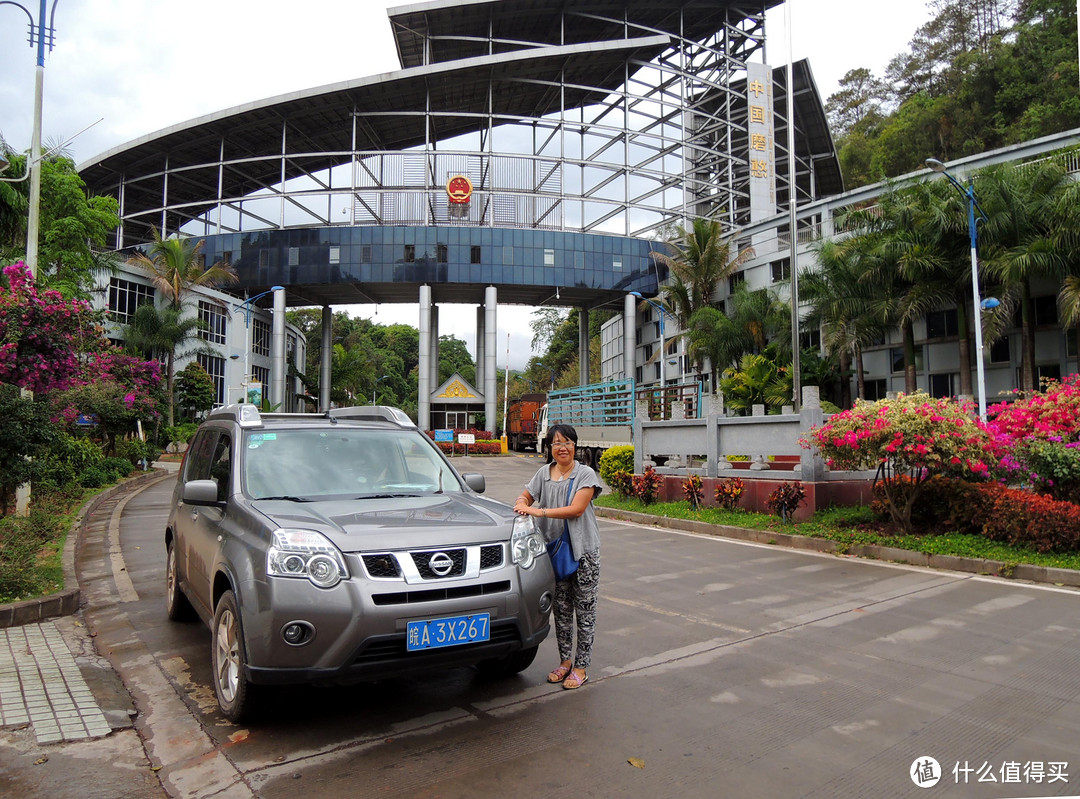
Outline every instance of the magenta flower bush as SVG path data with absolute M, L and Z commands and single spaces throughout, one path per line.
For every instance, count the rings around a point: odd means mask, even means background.
M 922 392 L 874 402 L 859 402 L 853 409 L 832 416 L 827 423 L 811 430 L 809 439 L 801 442 L 804 447 L 816 446 L 830 468 L 844 470 L 877 470 L 891 518 L 905 532 L 912 532 L 912 508 L 918 500 L 927 481 L 935 475 L 982 479 L 989 478 L 993 459 L 990 431 L 977 419 L 972 403 L 932 398 Z
M 18 262 L 2 269 L 3 278 L 0 282 L 0 382 L 8 383 L 39 393 L 69 387 L 80 372 L 78 353 L 84 332 L 92 328 L 89 303 L 78 300 L 65 300 L 58 291 L 48 290 L 39 293 L 28 268 L 24 263 Z

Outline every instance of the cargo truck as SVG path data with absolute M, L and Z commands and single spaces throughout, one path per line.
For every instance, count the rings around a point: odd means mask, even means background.
M 695 418 L 699 415 L 701 388 L 698 383 L 672 385 L 661 388 L 653 386 L 637 389 L 633 380 L 615 380 L 602 383 L 552 391 L 547 394 L 547 403 L 541 407 L 537 436 L 536 452 L 546 455 L 545 442 L 549 426 L 559 423 L 572 425 L 578 434 L 577 459 L 590 466 L 595 467 L 604 451 L 610 447 L 633 444 L 633 423 L 638 399 L 648 401 L 648 417 L 653 420 L 668 419 L 672 402 L 683 402 L 686 418 Z
M 539 425 L 541 409 L 547 399 L 547 395 L 543 393 L 529 393 L 510 401 L 506 411 L 505 431 L 507 436 L 509 448 L 513 451 L 536 450 L 538 439 L 537 433 Z

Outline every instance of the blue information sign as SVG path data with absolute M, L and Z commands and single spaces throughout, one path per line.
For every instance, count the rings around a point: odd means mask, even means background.
M 443 442 L 452 443 L 454 439 L 453 430 L 435 430 L 435 442 Z

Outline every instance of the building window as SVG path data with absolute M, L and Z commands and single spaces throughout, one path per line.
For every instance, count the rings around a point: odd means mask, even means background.
M 299 263 L 299 247 L 288 247 L 288 266 L 297 266 Z
M 199 332 L 200 337 L 211 343 L 218 344 L 226 344 L 227 316 L 221 308 L 205 301 L 199 301 L 198 312 L 198 319 L 203 323 L 203 327 Z
M 943 398 L 956 396 L 955 386 L 958 375 L 954 373 L 943 373 L 939 374 L 930 374 L 929 379 L 931 396 L 935 398 Z
M 735 294 L 737 287 L 745 282 L 745 272 L 740 272 L 730 276 L 728 279 L 728 288 L 731 295 Z
M 372 263 L 372 245 L 368 244 L 366 245 L 361 245 L 360 250 L 360 263 Z
M 225 359 L 221 357 L 201 353 L 197 355 L 197 361 L 207 372 L 214 382 L 216 398 L 215 402 L 219 405 L 224 404 L 225 390 Z
M 270 373 L 268 367 L 256 366 L 251 366 L 251 378 L 252 382 L 261 384 L 264 388 L 268 386 Z M 264 391 L 264 397 L 268 397 L 268 392 Z
M 514 254 L 512 246 L 502 246 L 502 265 L 513 265 L 514 261 Z
M 1054 325 L 1058 323 L 1058 314 L 1057 299 L 1055 295 L 1047 295 L 1033 298 L 1032 302 L 1034 311 L 1035 324 L 1039 326 Z
M 271 324 L 261 319 L 252 319 L 252 353 L 263 356 L 269 356 L 271 345 Z
M 821 347 L 821 332 L 819 328 L 811 330 L 800 332 L 800 345 L 803 350 L 808 349 L 820 351 Z
M 544 251 L 544 266 L 555 266 L 555 253 L 554 249 L 550 249 L 546 248 Z
M 138 306 L 148 302 L 153 304 L 155 293 L 153 287 L 115 277 L 110 280 L 108 292 L 108 306 L 109 314 L 114 321 L 121 324 L 129 324 Z
M 1050 364 L 1046 365 L 1036 365 L 1036 376 L 1037 384 L 1041 387 L 1043 381 L 1049 380 L 1060 381 L 1061 377 L 1061 370 L 1059 364 Z
M 885 398 L 887 391 L 887 381 L 884 379 L 874 379 L 864 381 L 864 398 L 868 401 L 877 401 Z
M 1010 363 L 1010 355 L 1009 338 L 1006 336 L 992 343 L 989 349 L 990 353 L 990 363 Z
M 789 280 L 791 275 L 790 268 L 790 259 L 785 259 L 771 263 L 772 282 L 777 283 Z
M 903 373 L 905 368 L 904 359 L 904 351 L 901 346 L 900 348 L 891 348 L 890 352 L 892 368 L 892 372 L 897 373 Z M 917 373 L 923 370 L 923 349 L 921 345 L 915 347 L 915 367 Z
M 340 247 L 335 246 L 329 248 L 329 264 L 340 264 Z
M 481 264 L 481 247 L 475 245 L 470 247 L 470 264 Z
M 436 245 L 436 257 L 437 263 L 448 263 L 448 245 L 440 243 Z
M 613 269 L 616 271 L 622 271 L 623 267 L 622 257 L 615 257 L 613 260 Z
M 266 249 L 260 249 L 259 254 L 259 267 L 264 268 L 269 267 L 269 251 Z
M 403 260 L 407 263 L 411 263 L 415 262 L 415 245 L 411 244 L 405 244 L 404 247 L 404 255 Z
M 927 338 L 932 339 L 958 336 L 958 317 L 956 308 L 931 312 L 926 315 Z

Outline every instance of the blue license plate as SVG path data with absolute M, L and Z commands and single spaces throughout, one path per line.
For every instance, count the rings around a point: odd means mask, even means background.
M 473 643 L 490 640 L 490 615 L 486 613 L 407 622 L 407 651 L 415 651 Z

